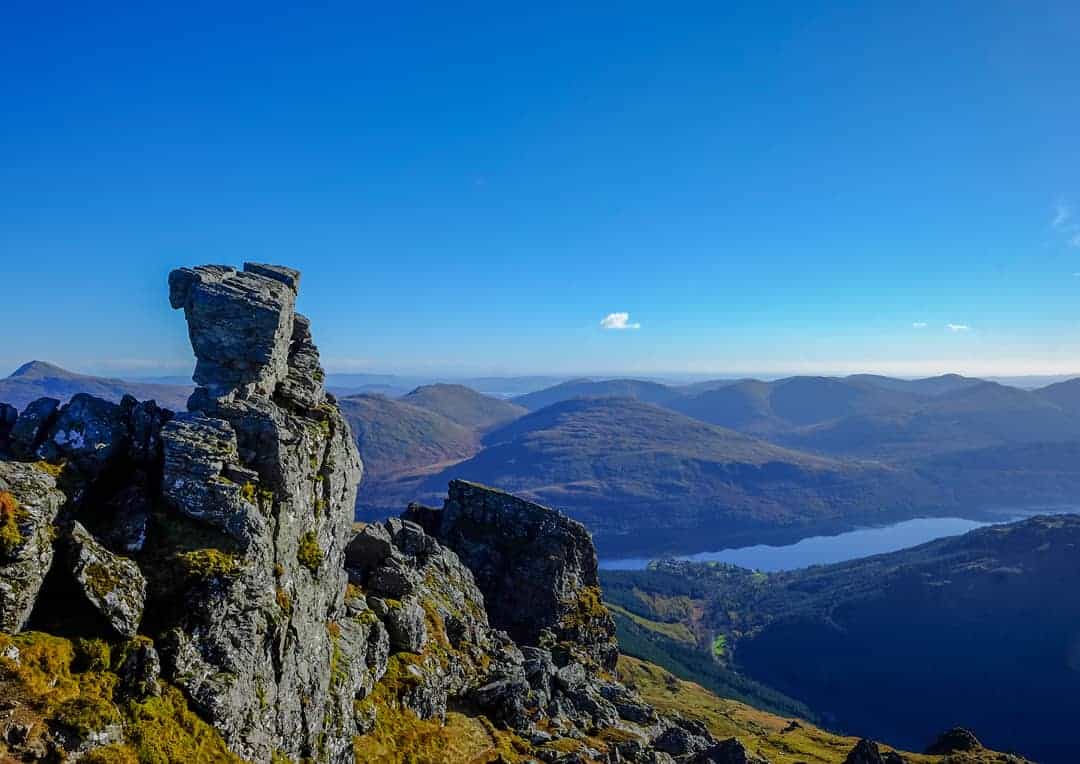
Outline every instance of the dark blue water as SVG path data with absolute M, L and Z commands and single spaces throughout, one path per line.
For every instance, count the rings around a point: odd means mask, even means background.
M 699 562 L 718 561 L 767 572 L 803 568 L 813 565 L 834 563 L 908 548 L 940 538 L 959 535 L 987 525 L 1015 521 L 1031 516 L 1037 512 L 1025 512 L 1003 516 L 992 523 L 958 518 L 918 518 L 883 527 L 863 528 L 831 536 L 810 537 L 786 546 L 759 545 L 680 556 L 676 558 Z M 601 559 L 599 568 L 613 570 L 639 570 L 645 568 L 651 558 Z

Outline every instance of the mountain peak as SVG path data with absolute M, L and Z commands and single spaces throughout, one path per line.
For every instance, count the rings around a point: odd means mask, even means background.
M 49 377 L 50 378 L 75 378 L 83 376 L 65 369 L 49 362 L 38 360 L 32 360 L 17 368 L 8 378 L 19 378 L 28 379 Z

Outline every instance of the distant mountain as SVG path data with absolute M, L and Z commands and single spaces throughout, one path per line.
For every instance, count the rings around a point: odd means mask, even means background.
M 845 377 L 844 381 L 855 384 L 874 386 L 883 389 L 928 396 L 934 396 L 954 392 L 980 383 L 985 380 L 954 374 L 947 374 L 927 378 L 910 380 L 870 374 L 858 374 Z
M 828 454 L 881 458 L 893 460 L 922 459 L 931 454 L 972 450 L 1004 445 L 1080 441 L 1080 412 L 1063 407 L 1054 401 L 1052 396 L 1005 386 L 991 382 L 980 382 L 918 403 L 908 409 L 854 415 L 807 428 L 778 434 L 776 439 L 790 446 Z
M 556 403 L 577 398 L 604 398 L 615 397 L 628 398 L 659 405 L 665 405 L 683 395 L 675 388 L 657 382 L 629 379 L 616 379 L 597 381 L 589 379 L 578 379 L 569 381 L 541 390 L 514 398 L 513 402 L 527 409 L 534 411 Z
M 186 410 L 186 402 L 192 390 L 192 386 L 137 382 L 78 374 L 43 361 L 32 361 L 20 367 L 8 377 L 0 380 L 0 402 L 7 403 L 21 410 L 30 402 L 41 397 L 53 397 L 65 402 L 75 394 L 86 393 L 115 402 L 119 401 L 127 393 L 140 400 L 155 400 L 163 407 L 176 411 Z
M 403 470 L 465 459 L 475 454 L 479 447 L 479 437 L 471 430 L 437 413 L 406 402 L 375 395 L 359 395 L 339 399 L 338 403 L 349 425 L 365 466 L 365 477 L 361 484 L 361 494 L 372 484 Z
M 840 462 L 783 448 L 728 429 L 713 426 L 660 407 L 625 398 L 582 398 L 564 401 L 532 413 L 484 436 L 484 449 L 471 458 L 422 479 L 409 497 L 437 502 L 450 476 L 480 481 L 557 506 L 589 524 L 605 552 L 684 546 L 705 534 L 750 534 L 877 519 L 916 501 L 933 501 L 916 495 L 921 479 L 910 473 L 874 465 Z
M 979 730 L 986 744 L 1006 750 L 1018 750 L 1038 761 L 1064 764 L 1076 761 L 1075 716 L 1080 686 L 1080 518 L 1075 515 L 1062 515 L 985 528 L 902 551 L 838 564 L 767 575 L 728 566 L 661 561 L 645 572 L 604 573 L 605 597 L 638 618 L 655 619 L 666 635 L 692 634 L 709 655 L 721 644 L 723 662 L 827 715 L 834 726 L 920 750 L 935 736 L 942 720 Z M 665 637 L 656 628 L 650 638 L 662 649 Z
M 466 386 L 454 384 L 433 384 L 419 387 L 402 397 L 401 401 L 440 414 L 450 420 L 470 429 L 485 430 L 517 418 L 527 413 L 527 409 L 506 400 L 484 395 Z
M 910 410 L 924 400 L 924 396 L 861 378 L 792 377 L 770 382 L 746 380 L 672 400 L 668 404 L 671 408 L 704 421 L 761 435 L 786 432 L 799 428 L 861 414 Z
M 400 396 L 418 387 L 435 384 L 459 384 L 486 395 L 501 398 L 507 398 L 543 389 L 564 381 L 566 377 L 548 376 L 519 376 L 449 377 L 441 375 L 409 375 L 362 373 L 332 373 L 327 373 L 325 383 L 328 389 L 340 391 L 350 391 L 354 394 L 376 392 L 394 397 Z
M 1032 395 L 1051 403 L 1070 413 L 1080 414 L 1080 378 L 1075 378 L 1034 390 Z

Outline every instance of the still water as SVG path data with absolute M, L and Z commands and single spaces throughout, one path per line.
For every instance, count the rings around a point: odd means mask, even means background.
M 836 535 L 810 537 L 786 546 L 759 545 L 679 556 L 677 558 L 699 562 L 718 561 L 767 572 L 803 568 L 811 565 L 835 563 L 878 554 L 901 550 L 943 537 L 959 535 L 994 523 L 957 518 L 917 518 L 887 526 L 858 529 Z M 600 559 L 600 568 L 611 570 L 643 570 L 652 558 Z M 1036 513 L 1030 512 L 1003 516 L 994 522 L 1008 522 L 1021 519 Z

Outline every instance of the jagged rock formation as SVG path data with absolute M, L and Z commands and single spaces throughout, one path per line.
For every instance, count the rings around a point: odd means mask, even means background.
M 176 686 L 236 755 L 249 760 L 351 761 L 366 737 L 377 738 L 398 713 L 419 720 L 444 718 L 450 708 L 466 708 L 500 726 L 519 754 L 530 751 L 543 760 L 689 761 L 716 744 L 702 728 L 663 718 L 611 675 L 617 653 L 613 623 L 599 601 L 595 550 L 583 527 L 555 512 L 473 484 L 455 483 L 444 510 L 410 510 L 424 525 L 404 519 L 351 530 L 352 506 L 363 466 L 335 402 L 325 392 L 308 320 L 294 312 L 299 273 L 283 267 L 247 264 L 242 271 L 220 265 L 178 269 L 169 276 L 169 303 L 185 313 L 197 363 L 188 411 L 176 414 L 130 398 L 114 403 L 81 394 L 62 407 L 54 398 L 34 401 L 21 413 L 0 411 L 0 483 L 3 517 L 0 551 L 0 626 L 9 634 L 28 627 L 114 646 L 117 656 L 83 661 L 116 674 L 114 691 L 84 699 L 102 705 L 101 725 L 35 740 L 58 755 L 102 745 L 139 745 L 138 726 L 128 718 L 128 741 L 117 723 L 120 706 Z M 25 679 L 32 642 L 11 642 L 9 672 Z M 664 736 L 686 741 L 667 754 L 652 742 Z
M 458 553 L 477 578 L 494 625 L 507 631 L 520 643 L 534 645 L 545 639 L 585 651 L 589 659 L 605 669 L 613 668 L 618 655 L 614 621 L 600 602 L 596 551 L 586 529 L 577 522 L 537 504 L 473 483 L 456 479 L 450 483 L 447 500 L 440 511 L 413 505 L 407 513 Z

